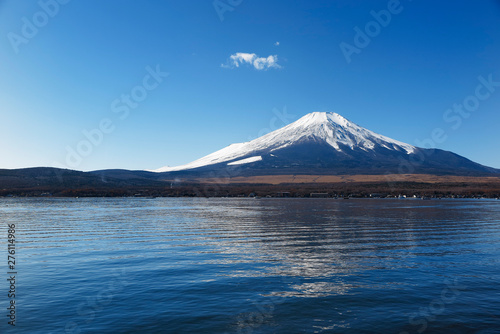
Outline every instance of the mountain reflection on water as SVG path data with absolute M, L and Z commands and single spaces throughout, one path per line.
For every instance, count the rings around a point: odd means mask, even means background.
M 157 198 L 21 199 L 0 199 L 0 212 L 6 224 L 15 223 L 18 229 L 19 285 L 17 332 L 22 333 L 136 333 L 406 333 L 492 333 L 500 326 L 498 301 L 500 274 L 500 204 L 493 200 L 420 200 L 356 199 L 348 201 L 329 199 L 189 199 Z

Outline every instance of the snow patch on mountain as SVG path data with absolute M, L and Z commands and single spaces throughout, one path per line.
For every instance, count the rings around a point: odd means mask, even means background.
M 226 164 L 230 166 L 233 165 L 240 165 L 255 162 L 260 161 L 262 160 L 262 156 L 253 156 L 255 157 L 251 157 L 240 160 L 235 161 L 228 163 Z

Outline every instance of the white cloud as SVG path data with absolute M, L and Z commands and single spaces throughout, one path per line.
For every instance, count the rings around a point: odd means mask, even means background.
M 266 70 L 272 68 L 282 68 L 278 63 L 278 55 L 271 55 L 267 57 L 259 57 L 254 53 L 235 53 L 229 57 L 226 64 L 220 65 L 225 68 L 236 68 L 241 66 L 245 64 L 253 66 L 256 70 Z
M 275 46 L 279 46 L 280 44 L 280 42 L 278 41 L 274 43 Z

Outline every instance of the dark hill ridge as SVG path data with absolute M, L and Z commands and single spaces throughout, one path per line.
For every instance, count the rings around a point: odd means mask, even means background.
M 110 188 L 136 186 L 151 186 L 158 185 L 158 175 L 151 172 L 140 171 L 110 170 L 90 172 L 84 172 L 65 169 L 46 167 L 34 167 L 36 168 L 14 169 L 0 169 L 0 190 L 19 189 L 68 189 L 95 188 Z

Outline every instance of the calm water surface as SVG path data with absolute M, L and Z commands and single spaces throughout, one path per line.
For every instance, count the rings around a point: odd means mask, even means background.
M 500 333 L 500 200 L 384 200 L 282 199 L 130 199 L 30 199 L 0 198 L 1 235 L 0 292 L 0 333 L 235 333 Z M 16 328 L 7 325 L 7 223 L 16 225 L 17 244 L 16 263 Z

